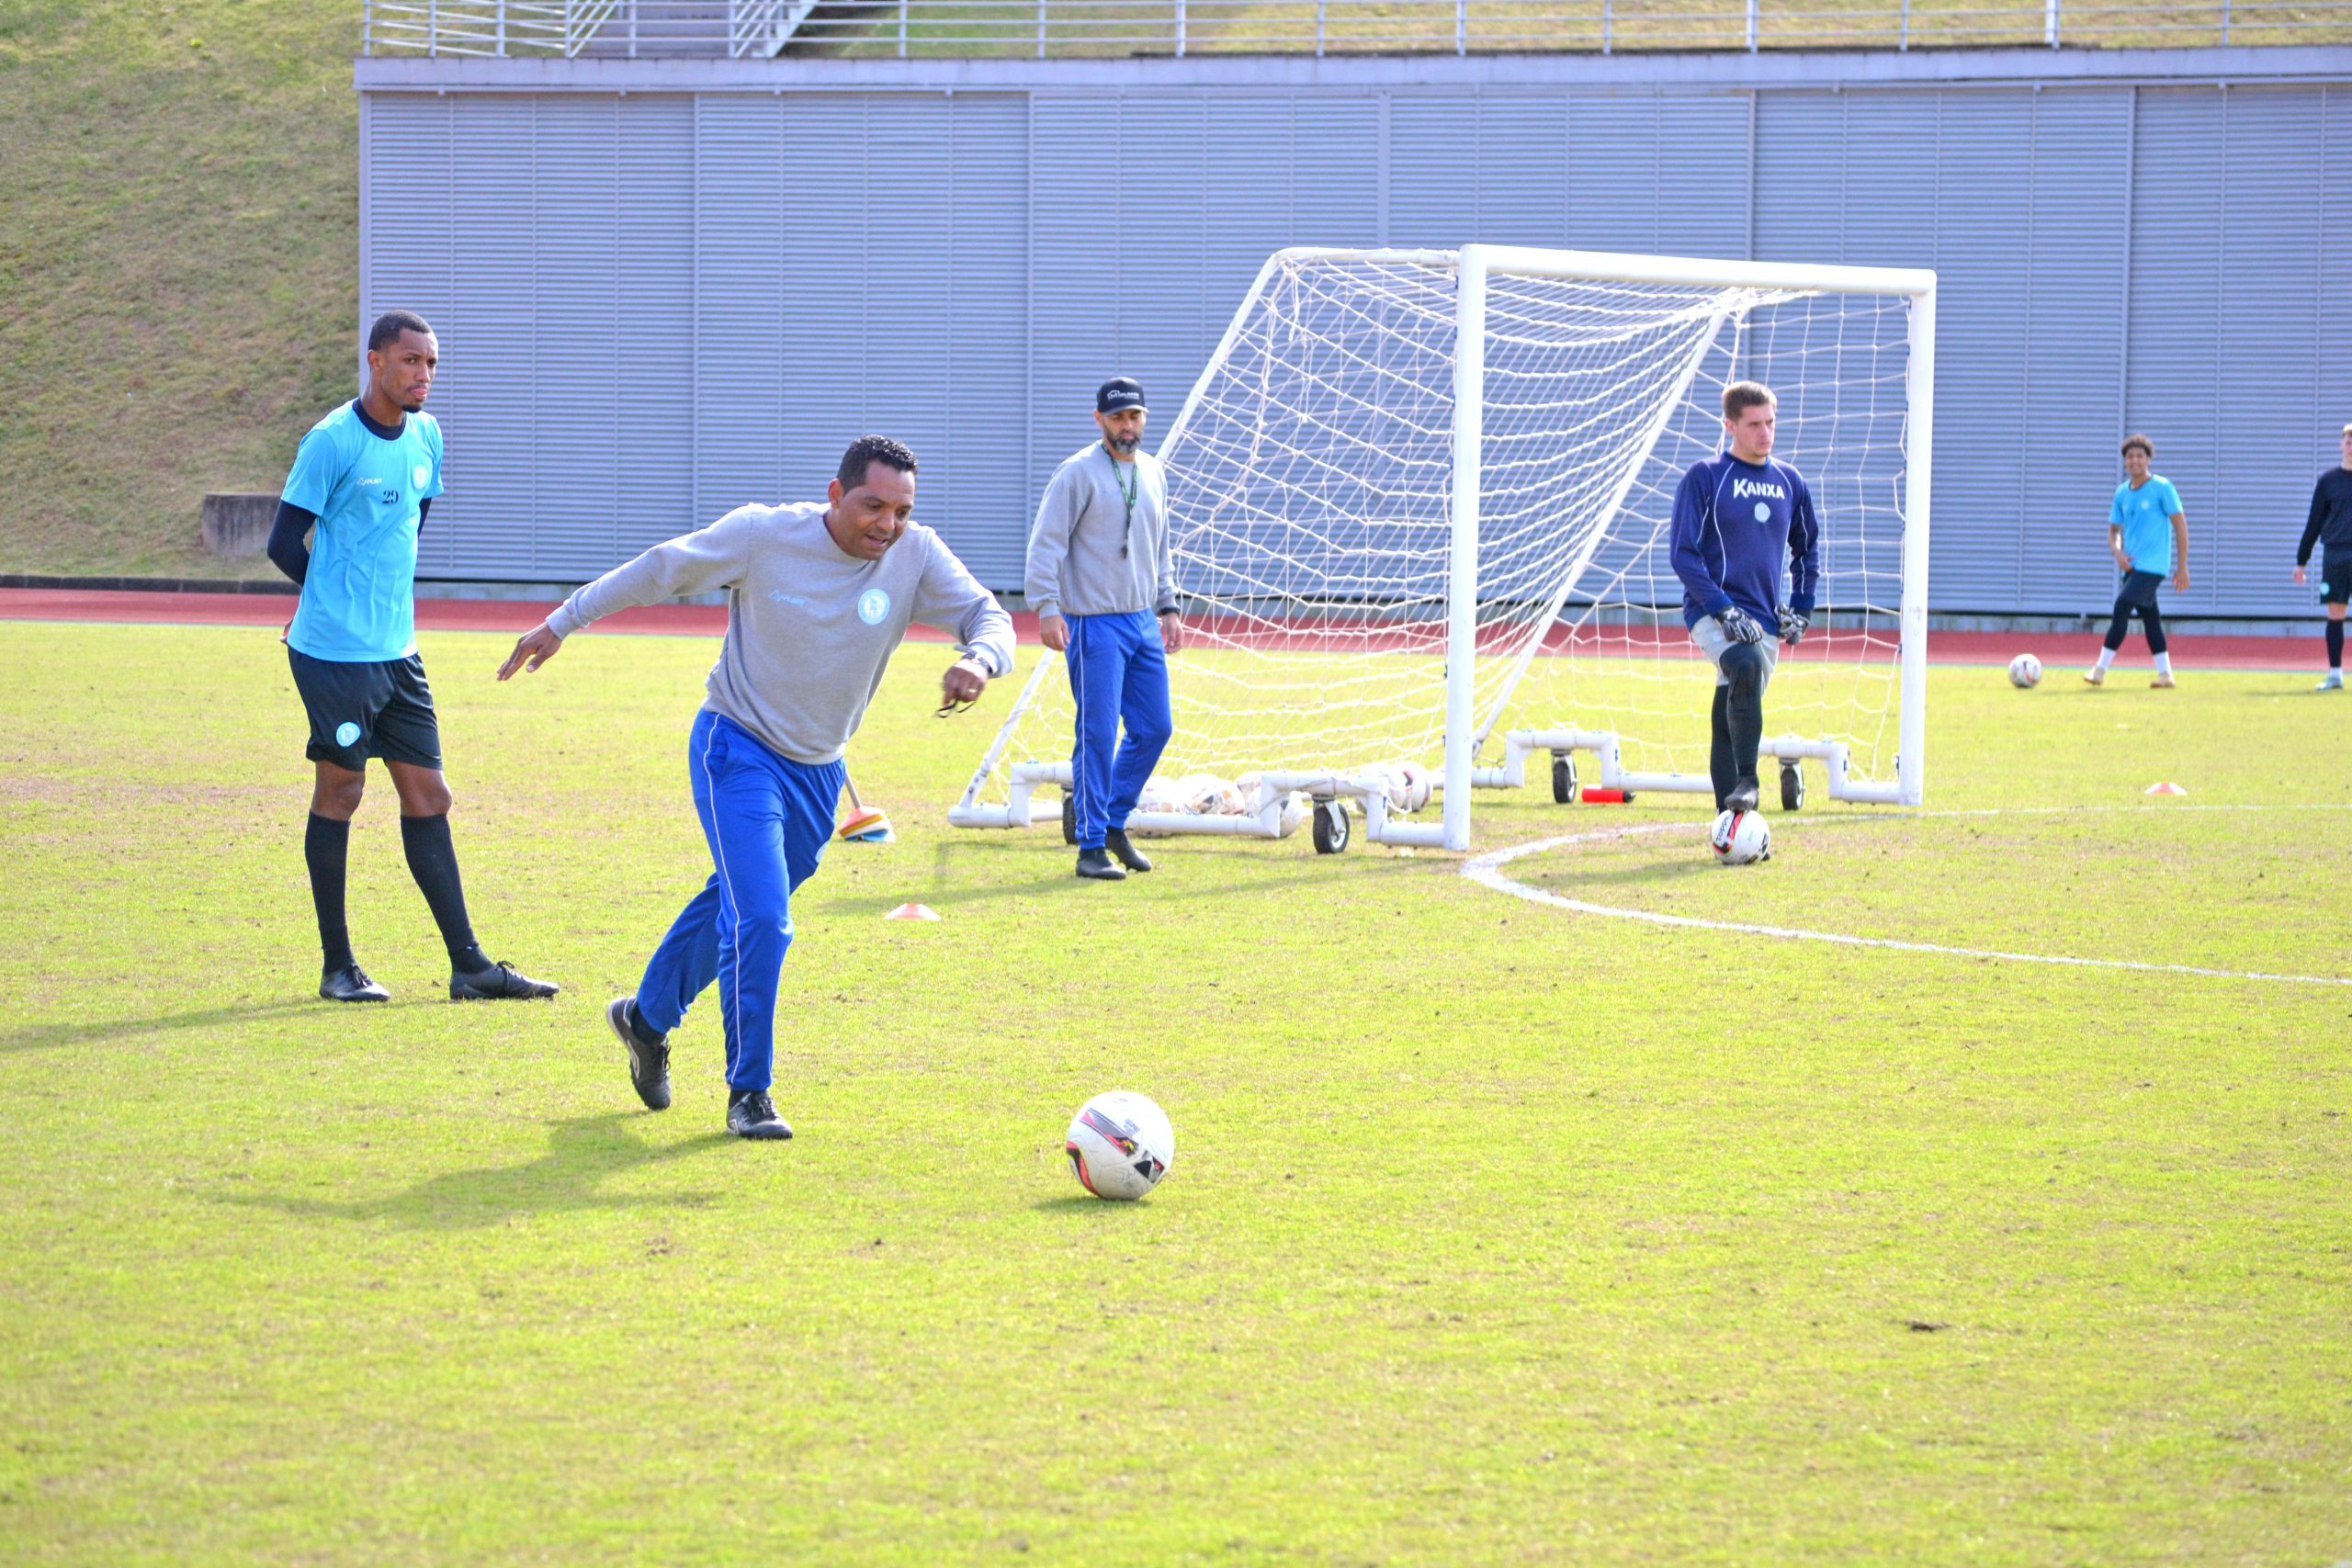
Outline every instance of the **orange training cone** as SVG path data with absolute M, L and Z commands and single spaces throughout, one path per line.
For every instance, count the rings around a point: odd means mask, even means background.
M 938 913 L 920 902 L 906 902 L 888 912 L 884 918 L 888 919 L 905 920 L 935 921 L 941 919 Z

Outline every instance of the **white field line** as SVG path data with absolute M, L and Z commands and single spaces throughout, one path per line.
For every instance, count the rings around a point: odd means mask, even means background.
M 2193 965 L 2147 963 L 1976 948 L 1690 917 L 1608 906 L 1567 897 L 1523 884 L 1505 874 L 1500 868 L 1523 857 L 1577 844 L 1690 830 L 1690 822 L 1633 825 L 1592 832 L 1564 835 L 1489 852 L 1462 863 L 1462 874 L 1485 886 L 1527 901 L 1594 916 L 1644 921 L 1657 925 L 1825 942 L 1848 946 L 2046 964 L 2322 986 L 2352 987 L 2352 978 L 2243 971 Z M 1811 824 L 1883 822 L 1931 818 L 1987 818 L 2007 815 L 2055 815 L 2119 810 L 2177 812 L 2186 811 L 2352 810 L 2350 806 L 2170 806 L 1995 808 L 1812 818 Z M 1790 817 L 1777 825 L 1791 828 L 1808 819 Z

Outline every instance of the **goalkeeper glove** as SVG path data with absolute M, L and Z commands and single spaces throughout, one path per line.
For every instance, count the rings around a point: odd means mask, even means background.
M 1754 644 L 1762 640 L 1765 635 L 1761 626 L 1752 616 L 1736 605 L 1728 606 L 1715 617 L 1724 636 L 1735 643 Z
M 1795 648 L 1809 629 L 1810 624 L 1809 617 L 1784 604 L 1778 609 L 1777 615 L 1781 628 L 1781 638 L 1787 647 Z

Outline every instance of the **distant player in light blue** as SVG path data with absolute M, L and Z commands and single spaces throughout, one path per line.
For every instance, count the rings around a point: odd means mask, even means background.
M 2176 590 L 2186 591 L 2190 584 L 2187 569 L 2188 532 L 2178 491 L 2166 478 L 2152 473 L 2153 444 L 2146 435 L 2135 433 L 2125 439 L 2120 449 L 2128 478 L 2114 492 L 2109 525 L 2109 543 L 2122 578 L 2103 649 L 2083 680 L 2094 686 L 2101 685 L 2118 650 L 2122 647 L 2134 609 L 2140 614 L 2156 671 L 2151 686 L 2164 690 L 2176 685 L 2156 595 L 2167 575 Z
M 437 368 L 438 340 L 422 317 L 394 310 L 375 321 L 368 340 L 368 379 L 361 397 L 329 412 L 304 436 L 285 485 L 267 549 L 271 558 L 301 590 L 285 640 L 295 684 L 309 716 L 315 784 L 304 844 L 323 958 L 321 997 L 341 1002 L 383 1001 L 390 994 L 356 963 L 348 935 L 344 901 L 349 823 L 362 798 L 368 758 L 383 760 L 400 798 L 405 857 L 441 931 L 451 964 L 452 999 L 548 998 L 559 988 L 490 960 L 474 941 L 447 818 L 453 800 L 444 778 L 436 716 L 414 637 L 413 590 L 418 536 L 433 499 L 441 493 L 442 438 L 438 424 L 422 409 Z
M 1711 776 L 1718 810 L 1754 811 L 1759 799 L 1757 766 L 1763 728 L 1762 697 L 1777 666 L 1775 638 L 1793 649 L 1810 627 L 1820 575 L 1819 526 L 1808 486 L 1792 467 L 1771 457 L 1777 427 L 1777 400 L 1770 389 L 1751 380 L 1726 385 L 1722 397 L 1725 449 L 1715 457 L 1690 466 L 1678 490 L 1671 523 L 1671 563 L 1684 588 L 1683 619 L 1696 643 L 1719 671 L 1712 714 Z

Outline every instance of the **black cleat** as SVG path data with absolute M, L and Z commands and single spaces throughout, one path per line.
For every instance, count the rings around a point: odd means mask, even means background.
M 1758 809 L 1760 791 L 1758 780 L 1752 776 L 1743 776 L 1724 798 L 1724 809 L 1737 812 L 1752 812 Z
M 451 1000 L 496 999 L 542 999 L 554 997 L 560 990 L 558 984 L 534 979 L 522 975 L 510 964 L 500 962 L 480 972 L 453 973 L 448 988 Z
M 1106 831 L 1106 849 L 1128 872 L 1148 873 L 1152 869 L 1152 863 L 1132 845 L 1125 831 L 1121 829 L 1111 829 Z
M 324 973 L 319 988 L 320 998 L 332 1001 L 352 1003 L 389 1001 L 390 992 L 373 980 L 355 963 L 344 967 Z
M 791 1128 L 778 1114 L 768 1093 L 763 1090 L 731 1093 L 727 1116 L 728 1131 L 738 1137 L 753 1140 L 789 1140 L 793 1135 Z
M 668 1068 L 669 1050 L 665 1034 L 656 1035 L 643 1029 L 630 996 L 616 998 L 608 1006 L 606 1016 L 609 1024 L 627 1050 L 632 1085 L 646 1107 L 656 1111 L 667 1109 L 673 1101 Z
M 1076 874 L 1080 878 L 1102 880 L 1124 880 L 1127 874 L 1124 869 L 1113 863 L 1105 849 L 1082 849 L 1077 858 Z

